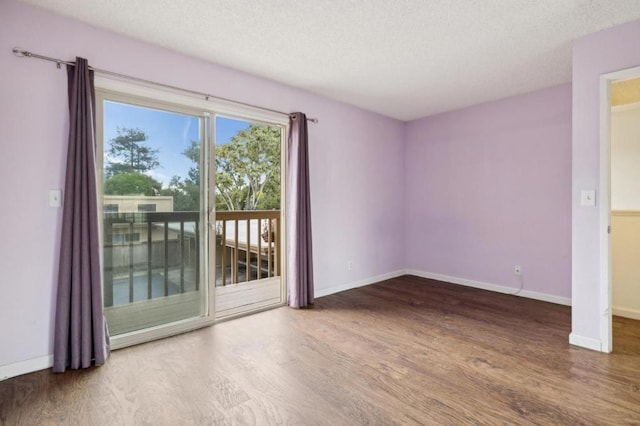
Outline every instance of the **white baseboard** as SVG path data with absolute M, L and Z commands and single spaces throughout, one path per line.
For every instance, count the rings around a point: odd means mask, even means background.
M 518 289 L 516 288 L 493 284 L 472 280 L 455 277 L 429 272 L 414 270 L 407 270 L 406 274 L 418 276 L 424 278 L 471 287 L 507 294 L 563 305 L 567 306 L 571 306 L 571 299 L 564 297 L 527 290 L 522 290 L 516 294 Z
M 600 340 L 578 335 L 574 333 L 570 333 L 569 338 L 569 343 L 573 345 L 578 346 L 600 352 L 602 352 L 602 344 Z
M 640 310 L 628 308 L 614 307 L 612 308 L 613 315 L 632 319 L 636 320 L 640 320 Z
M 21 375 L 45 369 L 49 368 L 53 366 L 53 354 L 44 356 L 28 360 L 22 361 L 4 365 L 0 365 L 0 381 Z
M 317 289 L 314 292 L 314 297 L 317 298 L 323 297 L 332 294 L 356 288 L 376 283 L 382 281 L 394 278 L 405 275 L 408 273 L 404 270 L 398 270 L 393 272 L 372 277 L 362 280 L 347 283 L 340 285 L 327 288 Z

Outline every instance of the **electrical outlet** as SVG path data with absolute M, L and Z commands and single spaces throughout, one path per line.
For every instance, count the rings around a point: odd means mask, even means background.
M 354 261 L 350 260 L 348 261 L 347 262 L 347 268 L 349 271 L 353 270 L 353 262 Z
M 521 276 L 522 274 L 522 269 L 521 265 L 514 265 L 514 275 L 517 276 Z

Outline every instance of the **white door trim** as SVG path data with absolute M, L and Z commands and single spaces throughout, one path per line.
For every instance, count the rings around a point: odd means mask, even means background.
M 611 172 L 610 151 L 611 143 L 610 139 L 611 93 L 611 82 L 640 77 L 640 67 L 635 67 L 601 75 L 600 80 L 600 174 L 599 178 L 600 194 L 599 228 L 600 254 L 600 307 L 599 311 L 601 351 L 609 354 L 612 350 L 612 279 L 611 256 L 611 243 L 609 229 L 611 222 Z

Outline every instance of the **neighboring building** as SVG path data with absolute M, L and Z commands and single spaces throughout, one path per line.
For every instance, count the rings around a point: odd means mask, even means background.
M 171 196 L 119 195 L 105 195 L 103 198 L 103 208 L 106 220 L 111 212 L 120 214 L 127 213 L 172 212 L 173 212 L 173 197 Z M 125 221 L 113 224 L 111 240 L 114 245 L 127 243 L 131 242 L 136 243 L 147 239 L 147 219 L 142 217 L 131 221 Z M 163 226 L 153 225 L 151 241 L 159 241 L 164 239 L 164 233 Z M 170 232 L 169 239 L 173 240 L 178 238 L 177 232 Z M 109 228 L 104 231 L 109 232 Z
M 105 195 L 103 199 L 103 208 L 105 212 L 123 213 L 142 212 L 173 212 L 173 196 L 155 196 L 133 195 L 126 196 L 114 195 Z
M 195 223 L 198 219 L 199 214 L 194 212 L 193 221 L 183 221 L 182 233 L 184 240 L 184 244 L 181 249 L 180 239 L 181 231 L 180 219 L 161 215 L 155 217 L 157 213 L 173 213 L 173 196 L 155 196 L 133 195 L 126 196 L 112 195 L 105 195 L 103 199 L 105 250 L 110 251 L 106 267 L 116 273 L 127 272 L 132 264 L 135 269 L 146 270 L 149 260 L 154 268 L 162 267 L 165 260 L 165 252 L 170 266 L 174 266 L 180 262 L 180 250 L 184 250 L 189 262 L 195 264 L 195 256 L 197 256 L 197 246 L 194 233 Z M 167 224 L 166 231 L 164 220 L 170 220 Z M 151 254 L 147 248 L 151 244 Z

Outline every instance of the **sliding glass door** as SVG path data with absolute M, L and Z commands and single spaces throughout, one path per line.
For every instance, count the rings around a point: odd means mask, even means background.
M 284 303 L 285 292 L 282 272 L 284 243 L 282 213 L 282 163 L 284 127 L 244 119 L 215 116 L 215 167 L 214 171 L 215 189 L 215 318 L 224 318 Z
M 105 314 L 111 334 L 118 335 L 204 315 L 207 309 L 206 252 L 205 198 L 203 149 L 207 134 L 208 120 L 205 116 L 182 108 L 154 103 L 115 94 L 98 92 L 98 112 L 101 116 L 103 217 L 103 283 Z
M 237 113 L 227 104 L 215 105 L 207 101 L 104 79 L 97 82 L 96 101 L 99 183 L 102 194 L 102 229 L 104 310 L 110 332 L 117 348 L 205 326 L 213 321 L 285 304 L 286 290 L 283 274 L 285 261 L 283 169 L 285 149 L 286 122 L 264 112 L 246 109 Z

